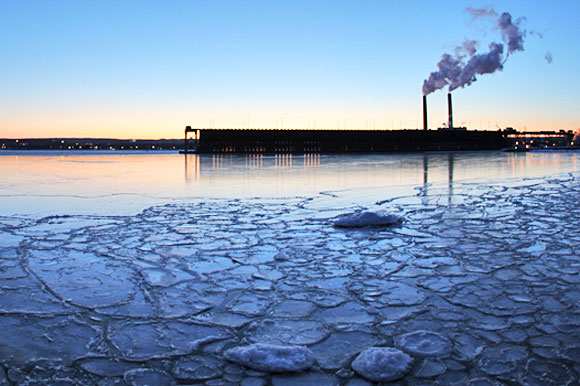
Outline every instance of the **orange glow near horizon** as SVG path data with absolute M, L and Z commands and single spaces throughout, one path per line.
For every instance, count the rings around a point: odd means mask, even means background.
M 317 127 L 300 124 L 301 119 L 286 119 L 283 126 L 275 122 L 268 124 L 267 120 L 261 120 L 255 119 L 256 125 L 251 120 L 249 125 L 242 123 L 236 124 L 236 119 L 230 119 L 223 125 L 210 126 L 201 122 L 196 126 L 194 119 L 190 121 L 170 122 L 164 124 L 146 123 L 139 127 L 134 125 L 114 124 L 89 126 L 57 125 L 59 127 L 43 127 L 39 129 L 34 125 L 24 125 L 19 128 L 0 127 L 0 138 L 11 139 L 44 138 L 94 138 L 127 139 L 183 139 L 183 131 L 186 125 L 198 129 L 207 129 L 211 128 L 220 129 L 315 129 L 319 130 L 344 129 L 354 130 L 359 129 L 395 130 L 404 129 L 414 130 L 423 128 L 415 123 L 401 120 L 392 120 L 388 123 L 386 119 L 345 119 L 336 119 L 332 125 L 332 120 L 317 119 Z M 517 130 L 531 132 L 540 131 L 579 130 L 570 123 L 534 125 L 530 124 L 522 125 L 505 125 L 481 123 L 462 123 L 470 130 L 490 130 L 494 131 L 500 128 L 513 127 Z M 442 126 L 443 122 L 436 124 L 429 124 L 430 131 Z
M 181 139 L 186 125 L 199 128 L 318 129 L 422 129 L 422 107 L 419 100 L 407 102 L 391 106 L 372 106 L 365 108 L 360 106 L 303 106 L 297 105 L 281 106 L 246 106 L 233 109 L 202 107 L 195 109 L 179 106 L 172 107 L 162 106 L 156 109 L 139 108 L 109 109 L 99 112 L 81 109 L 65 114 L 61 112 L 26 114 L 17 111 L 7 114 L 0 123 L 0 138 L 14 139 L 27 138 L 104 138 L 127 139 Z M 498 126 L 502 128 L 512 127 L 519 131 L 566 130 L 578 130 L 573 116 L 564 116 L 551 119 L 532 116 L 513 120 L 508 113 L 498 111 L 491 114 L 492 109 L 482 106 L 480 111 L 469 111 L 462 104 L 461 98 L 457 98 L 454 121 L 473 130 L 497 130 Z M 446 105 L 439 94 L 431 98 L 429 108 L 429 127 L 434 130 L 442 126 L 447 119 Z

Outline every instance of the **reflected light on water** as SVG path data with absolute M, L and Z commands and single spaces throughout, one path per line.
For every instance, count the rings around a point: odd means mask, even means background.
M 421 194 L 425 195 L 436 184 L 444 184 L 452 196 L 456 183 L 464 181 L 480 181 L 494 183 L 511 178 L 539 177 L 577 171 L 577 153 L 531 153 L 519 154 L 495 152 L 435 153 L 411 154 L 361 155 L 280 154 L 276 155 L 252 154 L 203 155 L 102 153 L 97 152 L 87 155 L 17 153 L 1 152 L 0 159 L 0 214 L 17 213 L 33 213 L 66 209 L 83 211 L 87 208 L 97 213 L 100 208 L 123 211 L 175 200 L 209 197 L 240 198 L 249 197 L 312 197 L 324 191 L 343 191 L 351 189 L 372 189 L 378 200 L 388 198 L 397 186 L 407 186 L 412 193 L 415 187 L 422 187 Z
M 199 155 L 192 155 L 188 154 L 184 156 L 184 160 L 185 180 L 187 183 L 196 182 L 200 180 L 201 176 L 201 164 Z
M 275 157 L 275 167 L 278 168 L 292 168 L 292 159 L 293 155 L 291 154 L 276 154 Z
M 320 166 L 320 154 L 304 154 L 303 159 L 303 164 L 305 168 L 314 168 Z
M 246 165 L 246 169 L 259 169 L 263 168 L 263 155 L 261 154 L 247 154 L 246 156 L 245 154 Z

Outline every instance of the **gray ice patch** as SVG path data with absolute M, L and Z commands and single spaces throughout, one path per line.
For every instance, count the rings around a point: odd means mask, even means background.
M 384 214 L 366 211 L 342 216 L 337 219 L 334 223 L 334 227 L 347 228 L 373 227 L 384 226 L 391 226 L 400 225 L 404 221 L 403 217 L 392 214 Z

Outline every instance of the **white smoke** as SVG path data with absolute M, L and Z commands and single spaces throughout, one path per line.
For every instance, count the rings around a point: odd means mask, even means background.
M 535 30 L 532 30 L 528 31 L 530 35 L 532 35 L 536 36 L 540 39 L 543 39 L 543 33 L 540 32 Z
M 513 22 L 511 14 L 505 12 L 500 15 L 498 22 L 498 25 L 501 31 L 503 39 L 507 43 L 508 49 L 508 54 L 517 51 L 524 51 L 523 42 L 527 32 L 520 28 L 521 21 L 525 20 L 521 18 Z
M 491 74 L 498 70 L 502 70 L 503 66 L 502 63 L 503 45 L 495 43 L 491 43 L 489 47 L 489 52 L 483 54 L 473 55 L 461 70 L 458 76 L 450 80 L 449 91 L 451 91 L 459 87 L 463 87 L 468 86 L 477 80 L 475 75 Z
M 491 17 L 496 16 L 498 15 L 494 8 L 490 6 L 489 6 L 482 8 L 474 8 L 470 6 L 469 5 L 466 9 L 465 7 L 465 12 L 469 13 L 472 19 L 472 21 L 478 18 L 487 17 Z
M 476 52 L 478 48 L 479 44 L 479 42 L 475 40 L 465 40 L 462 44 L 462 45 L 455 48 L 455 54 L 456 58 L 462 59 L 466 57 L 467 56 L 473 56 Z
M 492 17 L 497 18 L 496 26 L 500 30 L 502 38 L 507 45 L 507 51 L 504 58 L 504 45 L 496 42 L 489 45 L 489 52 L 477 54 L 479 43 L 474 40 L 467 40 L 455 49 L 455 56 L 445 53 L 437 64 L 438 70 L 430 74 L 423 84 L 422 91 L 425 96 L 439 89 L 449 86 L 449 91 L 470 85 L 477 80 L 476 75 L 492 74 L 497 71 L 501 71 L 509 55 L 514 52 L 524 50 L 524 39 L 527 32 L 519 26 L 524 19 L 514 20 L 510 14 L 505 12 L 500 15 L 492 7 L 478 8 L 467 7 L 465 11 L 470 14 L 472 20 L 485 17 Z

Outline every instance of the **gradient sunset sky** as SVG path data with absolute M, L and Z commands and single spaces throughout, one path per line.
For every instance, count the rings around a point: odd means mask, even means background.
M 577 130 L 580 126 L 579 94 L 580 90 L 580 1 L 572 0 L 552 2 L 521 0 L 500 2 L 352 0 L 233 1 L 217 0 L 160 1 L 132 0 L 90 1 L 0 0 L 0 138 L 63 137 L 181 138 L 185 124 L 197 127 L 263 127 L 316 128 L 417 128 L 422 125 L 421 86 L 444 52 L 452 53 L 465 39 L 477 39 L 483 52 L 491 41 L 502 41 L 493 19 L 472 20 L 464 8 L 492 6 L 499 12 L 509 11 L 514 18 L 525 17 L 520 25 L 528 31 L 523 50 L 510 56 L 501 72 L 482 76 L 471 86 L 453 91 L 455 122 L 476 130 L 510 126 L 523 130 Z M 446 121 L 446 88 L 429 95 L 429 127 L 436 128 Z M 550 65 L 544 57 L 549 51 L 554 59 Z

